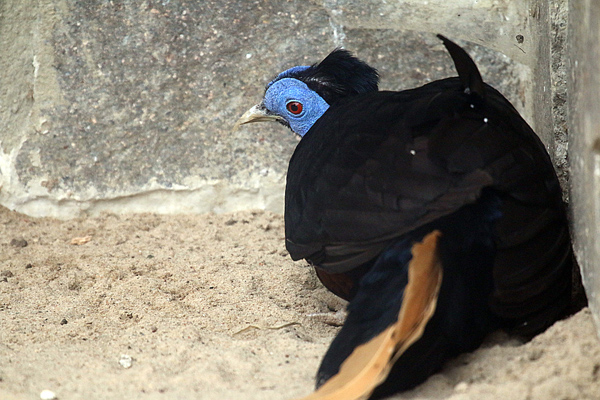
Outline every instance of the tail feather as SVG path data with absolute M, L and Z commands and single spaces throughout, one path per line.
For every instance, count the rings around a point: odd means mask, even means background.
M 479 71 L 476 65 L 469 55 L 459 46 L 439 33 L 437 37 L 442 40 L 453 60 L 463 86 L 465 90 L 468 94 L 475 94 L 483 98 L 485 93 L 485 86 Z

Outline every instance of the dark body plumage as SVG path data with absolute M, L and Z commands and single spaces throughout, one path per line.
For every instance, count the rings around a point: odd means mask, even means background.
M 312 398 L 364 398 L 375 390 L 375 395 L 411 388 L 437 370 L 450 357 L 479 347 L 486 334 L 500 327 L 524 335 L 537 334 L 566 313 L 571 299 L 572 252 L 562 193 L 550 159 L 541 141 L 508 101 L 499 92 L 484 83 L 473 61 L 459 46 L 440 36 L 452 57 L 460 77 L 435 81 L 419 88 L 399 92 L 377 91 L 378 73 L 343 50 L 336 50 L 314 67 L 295 67 L 281 74 L 267 86 L 265 101 L 247 112 L 238 123 L 276 119 L 303 136 L 290 160 L 285 197 L 285 228 L 287 249 L 294 260 L 305 259 L 314 265 L 320 280 L 334 293 L 350 301 L 347 320 L 325 356 L 317 376 L 317 386 L 325 384 Z M 299 123 L 284 110 L 292 102 L 290 113 L 298 115 L 303 103 L 295 98 L 283 103 L 275 102 L 301 92 L 307 107 L 314 103 L 323 113 L 307 125 Z M 391 355 L 362 366 L 365 359 L 385 348 Z M 363 378 L 385 363 L 391 370 L 383 368 L 371 380 Z M 327 102 L 311 100 L 314 92 Z M 328 397 L 332 390 L 340 390 L 339 395 Z M 407 310 L 419 310 L 407 317 Z M 274 103 L 274 111 L 265 106 Z
M 341 100 L 329 109 L 297 146 L 288 168 L 285 210 L 287 248 L 294 259 L 306 259 L 327 273 L 344 273 L 371 261 L 386 247 L 406 233 L 477 200 L 483 188 L 492 188 L 502 200 L 502 215 L 497 228 L 496 292 L 494 296 L 498 307 L 506 308 L 507 317 L 526 318 L 527 310 L 534 314 L 540 310 L 528 301 L 535 291 L 558 295 L 570 287 L 564 278 L 571 272 L 560 260 L 570 263 L 570 244 L 560 188 L 548 155 L 538 138 L 503 96 L 487 85 L 485 103 L 466 95 L 457 77 L 434 82 L 420 88 L 401 92 L 374 92 Z M 512 316 L 509 308 L 520 313 Z M 520 298 L 526 304 L 514 304 Z M 343 297 L 349 297 L 349 293 L 338 293 Z M 552 283 L 565 289 L 559 291 Z
M 286 246 L 294 260 L 305 259 L 314 264 L 323 283 L 335 293 L 351 301 L 357 292 L 375 304 L 380 290 L 360 289 L 360 280 L 378 265 L 386 254 L 405 251 L 426 232 L 437 229 L 443 232 L 444 267 L 454 263 L 451 278 L 443 281 L 436 319 L 425 336 L 395 369 L 406 378 L 396 387 L 407 388 L 425 379 L 448 356 L 477 347 L 486 333 L 500 326 L 528 335 L 540 332 L 564 313 L 569 304 L 571 283 L 571 246 L 560 187 L 550 159 L 540 140 L 509 102 L 495 89 L 479 81 L 473 89 L 464 85 L 471 77 L 438 80 L 419 88 L 400 92 L 375 91 L 339 98 L 298 143 L 289 165 L 285 201 Z M 340 350 L 345 340 L 348 350 L 375 333 L 362 334 L 362 339 L 348 339 L 343 329 L 325 358 L 318 380 L 322 383 L 335 373 L 346 352 Z M 465 300 L 461 304 L 477 303 L 477 307 L 461 320 L 460 306 L 439 307 L 457 299 Z M 353 310 L 364 307 L 351 302 L 345 330 L 360 331 L 352 322 Z M 464 224 L 464 214 L 474 214 L 488 225 Z M 438 360 L 431 363 L 418 348 L 428 348 L 425 352 Z M 389 274 L 399 273 L 405 263 L 398 262 Z M 398 300 L 402 293 L 391 284 Z M 447 343 L 430 344 L 442 337 Z M 421 373 L 415 364 L 424 365 Z M 465 335 L 474 329 L 477 334 Z

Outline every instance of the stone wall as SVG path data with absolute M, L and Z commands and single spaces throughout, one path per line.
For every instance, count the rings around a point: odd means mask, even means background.
M 262 96 L 264 85 L 277 73 L 291 66 L 316 62 L 337 46 L 347 47 L 381 71 L 383 89 L 408 88 L 455 74 L 450 58 L 434 34 L 439 31 L 454 39 L 468 39 L 480 44 L 464 43 L 482 69 L 485 79 L 507 95 L 538 130 L 551 149 L 553 144 L 547 110 L 537 112 L 538 105 L 548 103 L 549 83 L 532 79 L 549 73 L 538 73 L 537 55 L 543 46 L 533 38 L 544 12 L 511 6 L 512 1 L 488 2 L 454 1 L 455 7 L 445 6 L 446 1 L 431 1 L 425 10 L 422 1 L 386 1 L 338 2 L 256 1 L 120 1 L 4 0 L 0 5 L 0 204 L 31 215 L 67 218 L 108 210 L 115 212 L 221 212 L 249 208 L 265 208 L 281 213 L 285 169 L 297 139 L 279 126 L 251 126 L 232 133 L 231 128 L 239 115 Z
M 569 17 L 568 52 L 567 56 L 569 143 L 569 156 L 571 167 L 570 183 L 574 244 L 577 258 L 582 270 L 583 281 L 597 326 L 600 331 L 600 21 L 600 3 L 596 0 L 570 1 Z

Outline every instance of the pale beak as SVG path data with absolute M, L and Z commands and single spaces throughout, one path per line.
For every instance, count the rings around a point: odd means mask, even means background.
M 282 117 L 272 114 L 268 113 L 268 112 L 262 103 L 260 103 L 251 108 L 240 117 L 235 124 L 233 128 L 234 131 L 238 129 L 241 125 L 249 123 L 275 121 L 282 120 Z

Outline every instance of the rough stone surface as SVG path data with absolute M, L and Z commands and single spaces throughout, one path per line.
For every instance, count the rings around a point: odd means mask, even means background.
M 224 3 L 175 0 L 126 2 L 122 1 L 70 2 L 62 0 L 6 0 L 0 4 L 0 67 L 0 204 L 31 215 L 48 215 L 66 218 L 105 211 L 200 212 L 260 208 L 281 212 L 286 166 L 297 140 L 278 125 L 253 126 L 230 132 L 237 117 L 262 97 L 264 84 L 277 73 L 293 65 L 315 63 L 336 46 L 344 46 L 380 70 L 384 89 L 404 89 L 455 74 L 449 57 L 433 33 L 449 22 L 442 32 L 454 39 L 470 39 L 488 46 L 497 38 L 512 38 L 498 48 L 516 59 L 475 44 L 462 42 L 478 63 L 486 80 L 507 95 L 533 125 L 537 124 L 531 79 L 535 69 L 523 55 L 536 47 L 528 32 L 533 29 L 508 2 L 480 2 L 476 7 L 458 0 L 442 7 L 446 11 L 456 6 L 458 21 L 475 21 L 460 29 L 443 15 L 424 12 L 422 2 L 409 1 L 371 9 L 372 18 L 361 17 L 368 4 L 353 8 L 349 2 L 237 1 Z M 438 10 L 441 3 L 432 1 L 428 10 Z M 516 33 L 524 35 L 523 43 L 517 44 Z M 385 17 L 386 25 L 380 22 L 378 15 Z M 393 7 L 405 11 L 394 14 Z
M 564 190 L 564 197 L 566 202 L 569 203 L 569 160 L 567 155 L 568 145 L 567 100 L 568 96 L 567 91 L 567 72 L 566 61 L 568 57 L 567 52 L 567 30 L 569 2 L 562 0 L 550 0 L 551 46 L 551 77 L 552 113 L 553 119 L 552 123 L 554 144 L 554 160 L 559 179 Z
M 569 47 L 568 102 L 570 139 L 569 144 L 569 155 L 571 167 L 571 200 L 575 253 L 582 269 L 583 281 L 597 327 L 600 331 L 600 145 L 600 67 L 598 63 L 600 56 L 600 3 L 594 0 L 570 1 L 569 14 Z

